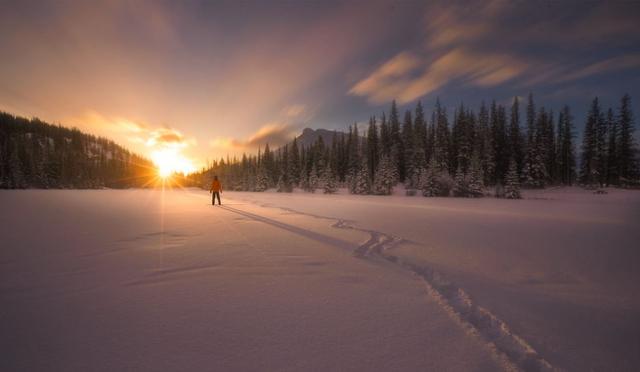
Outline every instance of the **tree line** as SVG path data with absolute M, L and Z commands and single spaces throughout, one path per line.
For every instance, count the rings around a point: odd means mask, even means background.
M 70 129 L 45 123 L 37 119 L 25 119 L 0 111 L 0 187 L 5 189 L 28 188 L 99 188 L 104 187 L 117 188 L 140 187 L 150 186 L 156 174 L 155 168 L 149 160 L 128 151 L 110 140 L 83 133 L 77 129 Z
M 437 99 L 428 118 L 421 103 L 401 115 L 395 102 L 379 117 L 371 117 L 364 132 L 354 123 L 346 133 L 334 131 L 330 140 L 320 137 L 310 146 L 299 146 L 297 140 L 272 151 L 267 143 L 257 154 L 215 161 L 201 171 L 180 180 L 186 184 L 207 187 L 214 174 L 220 176 L 229 190 L 262 191 L 273 187 L 282 192 L 290 192 L 296 186 L 312 192 L 319 190 L 332 194 L 339 187 L 346 187 L 354 194 L 390 194 L 393 187 L 400 181 L 409 189 L 427 196 L 482 196 L 488 187 L 494 187 L 499 196 L 518 197 L 520 185 L 531 188 L 541 188 L 551 185 L 638 186 L 638 155 L 634 137 L 634 119 L 629 95 L 624 95 L 616 108 L 602 109 L 596 97 L 590 105 L 579 154 L 577 150 L 574 120 L 569 107 L 565 106 L 557 113 L 537 106 L 531 93 L 523 105 L 516 96 L 508 108 L 494 101 L 487 105 L 483 103 L 477 111 L 461 104 L 450 115 Z M 149 160 L 132 153 L 109 140 L 34 119 L 27 119 L 0 112 L 0 188 L 121 188 L 150 186 L 156 175 L 155 167 Z
M 578 170 L 574 117 L 566 104 L 557 114 L 543 106 L 538 108 L 531 93 L 526 100 L 523 118 L 520 99 L 516 96 L 509 107 L 493 102 L 487 106 L 484 102 L 477 111 L 461 103 L 450 116 L 438 99 L 428 118 L 420 101 L 401 116 L 395 101 L 391 105 L 390 110 L 370 119 L 366 131 L 362 134 L 356 123 L 349 127 L 348 133 L 334 132 L 329 144 L 321 137 L 312 145 L 300 148 L 296 140 L 273 151 L 268 144 L 255 155 L 221 159 L 189 177 L 192 183 L 206 188 L 214 174 L 219 176 L 230 190 L 261 191 L 275 187 L 280 192 L 289 192 L 296 186 L 312 192 L 319 189 L 331 194 L 340 186 L 345 186 L 354 194 L 390 194 L 394 185 L 401 181 L 412 192 L 420 192 L 425 196 L 483 196 L 487 187 L 495 187 L 497 196 L 518 198 L 520 185 L 530 188 L 541 188 L 553 185 L 572 185 L 578 183 L 590 186 L 638 186 L 637 152 L 633 138 L 634 124 L 629 95 L 623 95 L 618 108 L 603 111 L 597 98 L 593 101 L 586 121 L 581 151 L 581 162 Z

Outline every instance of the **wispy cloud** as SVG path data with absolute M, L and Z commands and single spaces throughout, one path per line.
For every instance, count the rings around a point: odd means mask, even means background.
M 598 75 L 610 72 L 636 68 L 640 68 L 640 54 L 631 54 L 629 55 L 624 55 L 615 57 L 594 63 L 576 70 L 561 77 L 561 81 L 566 81 L 575 80 L 591 76 Z
M 235 150 L 249 151 L 264 147 L 267 143 L 272 147 L 278 147 L 290 142 L 297 133 L 296 128 L 288 124 L 276 123 L 272 123 L 264 126 L 248 137 L 244 139 L 230 138 L 217 138 L 209 142 L 211 147 L 220 150 L 225 150 L 235 152 Z
M 569 50 L 575 53 L 587 52 L 595 46 L 603 47 L 605 42 L 612 44 L 630 43 L 640 38 L 633 29 L 637 23 L 636 17 L 625 13 L 625 5 L 599 3 L 550 3 L 541 10 L 538 2 L 515 2 L 504 0 L 493 0 L 479 3 L 437 2 L 429 3 L 425 8 L 424 39 L 419 46 L 400 52 L 375 68 L 350 88 L 349 94 L 365 97 L 371 104 L 381 104 L 396 98 L 401 103 L 407 103 L 450 85 L 490 87 L 501 85 L 508 82 L 521 85 L 560 83 L 618 70 L 634 68 L 640 64 L 638 55 L 615 55 L 590 64 L 575 62 L 586 59 L 568 55 Z M 580 12 L 576 12 L 576 6 L 580 6 Z
M 479 53 L 461 48 L 457 48 L 449 51 L 431 62 L 421 62 L 419 58 L 404 52 L 383 65 L 370 76 L 354 86 L 350 92 L 355 94 L 367 96 L 371 102 L 378 104 L 396 99 L 401 103 L 410 102 L 435 90 L 452 81 L 480 86 L 491 86 L 503 83 L 518 76 L 528 68 L 528 64 L 524 61 L 512 56 L 499 54 Z M 410 73 L 417 70 L 421 73 L 414 77 L 407 77 Z M 401 62 L 402 68 L 393 68 L 401 61 L 411 60 L 411 63 Z
M 298 118 L 302 116 L 307 112 L 307 108 L 306 105 L 302 104 L 294 104 L 283 109 L 282 112 L 286 117 L 291 118 Z
M 193 138 L 189 139 L 185 138 L 181 132 L 175 129 L 166 127 L 156 129 L 147 132 L 148 139 L 145 142 L 147 146 L 158 146 L 179 148 L 183 148 L 196 145 L 197 141 Z
M 390 97 L 394 97 L 401 93 L 409 82 L 405 77 L 423 64 L 420 58 L 409 52 L 402 52 L 389 60 L 381 66 L 370 75 L 353 86 L 349 92 L 353 94 L 369 96 L 372 101 L 378 103 L 388 101 Z
M 195 138 L 188 138 L 180 131 L 169 126 L 154 126 L 137 121 L 121 117 L 109 117 L 92 110 L 88 110 L 85 114 L 78 117 L 69 118 L 67 122 L 85 130 L 89 130 L 97 135 L 104 136 L 109 138 L 124 139 L 131 143 L 138 145 L 143 145 L 148 148 L 165 148 L 186 149 L 194 146 L 198 143 Z
M 298 133 L 301 127 L 308 124 L 314 114 L 314 110 L 305 104 L 291 104 L 282 108 L 276 120 L 264 124 L 259 129 L 245 137 L 228 137 L 220 136 L 215 138 L 209 142 L 209 147 L 215 150 L 228 153 L 249 152 L 265 146 L 267 144 L 272 147 L 278 147 L 290 142 Z

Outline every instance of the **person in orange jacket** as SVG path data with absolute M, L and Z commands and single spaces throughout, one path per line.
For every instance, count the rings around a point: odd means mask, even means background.
M 214 180 L 213 180 L 210 188 L 210 192 L 212 195 L 212 205 L 215 205 L 216 196 L 217 197 L 219 205 L 221 205 L 220 194 L 222 191 L 222 186 L 217 176 L 214 176 Z

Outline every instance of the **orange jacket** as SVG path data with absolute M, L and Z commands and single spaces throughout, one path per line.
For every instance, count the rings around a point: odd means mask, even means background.
M 222 186 L 219 180 L 213 180 L 212 184 L 211 185 L 210 191 L 213 192 L 218 192 L 222 191 Z

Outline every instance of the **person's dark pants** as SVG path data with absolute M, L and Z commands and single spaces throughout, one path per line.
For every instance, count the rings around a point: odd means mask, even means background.
M 221 206 L 220 194 L 219 192 L 212 192 L 212 205 L 215 205 L 216 196 L 217 198 L 219 206 L 220 204 Z

